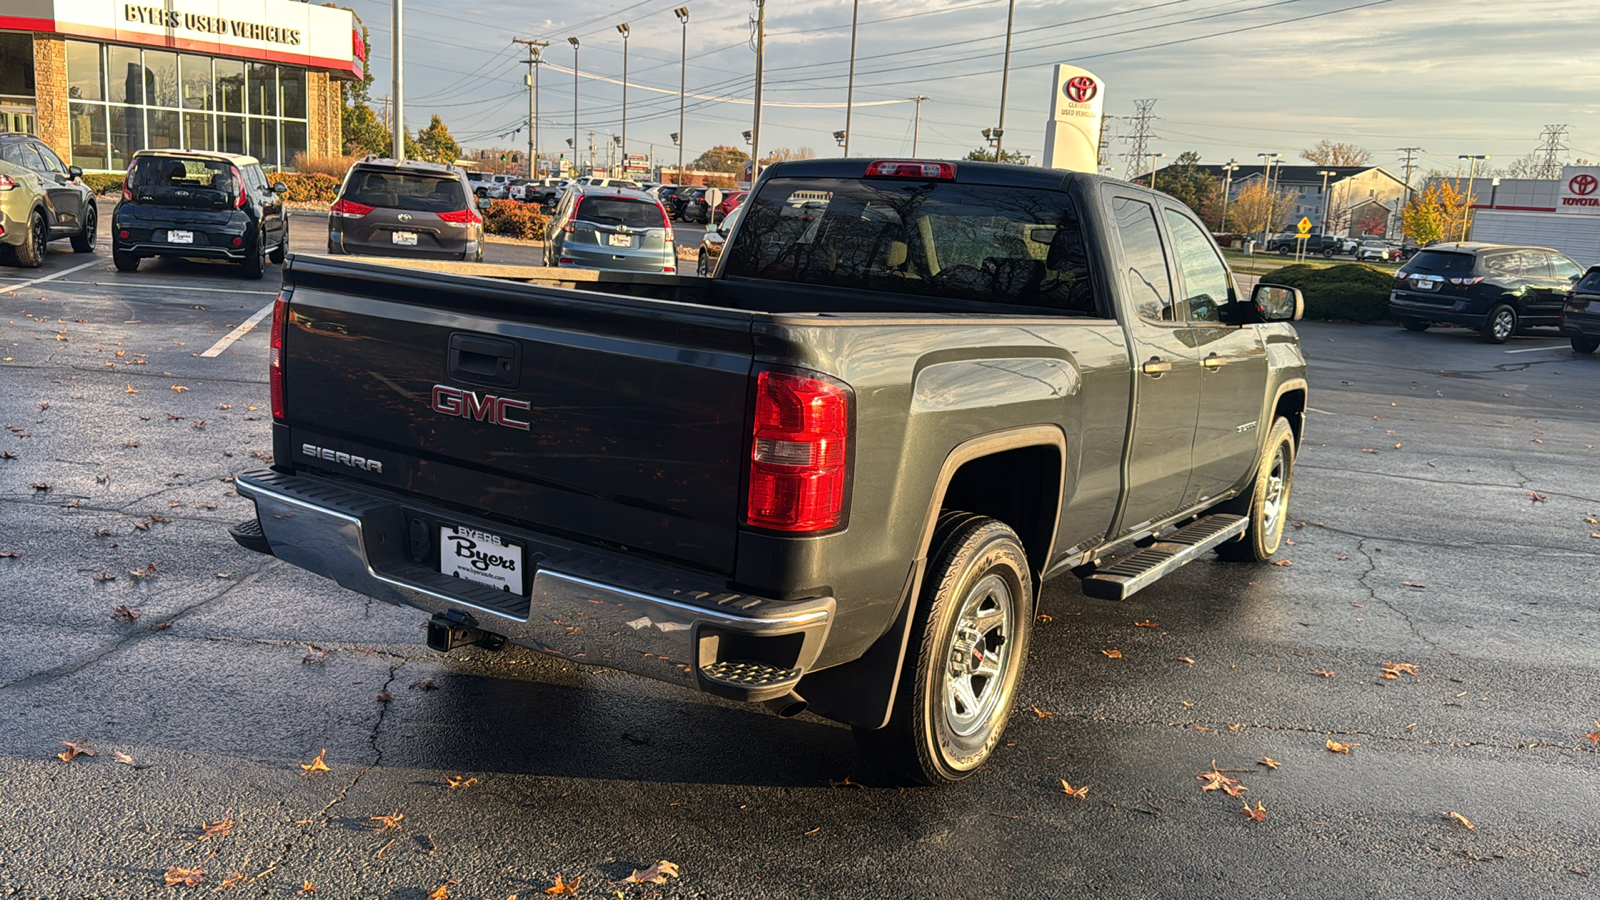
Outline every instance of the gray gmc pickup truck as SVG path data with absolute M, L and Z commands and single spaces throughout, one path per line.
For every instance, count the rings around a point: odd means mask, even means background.
M 712 278 L 532 269 L 520 280 L 412 271 L 342 259 L 293 258 L 272 321 L 270 365 L 275 464 L 237 477 L 258 516 L 232 529 L 237 541 L 369 596 L 430 612 L 430 647 L 517 644 L 586 664 L 620 669 L 793 715 L 804 709 L 853 726 L 864 750 L 916 782 L 945 783 L 970 775 L 1000 741 L 1024 663 L 1041 582 L 1070 572 L 1092 597 L 1122 598 L 1210 550 L 1228 559 L 1266 561 L 1280 545 L 1307 399 L 1297 290 L 1263 285 L 1243 299 L 1203 225 L 1180 203 L 1158 192 L 1092 175 L 982 163 L 829 159 L 776 164 L 762 175 Z

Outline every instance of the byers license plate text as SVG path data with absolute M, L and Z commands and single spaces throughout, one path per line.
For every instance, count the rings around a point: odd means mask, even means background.
M 440 569 L 442 573 L 477 582 L 519 595 L 523 593 L 523 548 L 495 534 L 464 527 L 441 525 L 440 530 Z

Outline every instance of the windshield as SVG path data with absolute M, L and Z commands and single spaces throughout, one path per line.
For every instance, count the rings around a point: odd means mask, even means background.
M 342 198 L 376 208 L 431 212 L 446 212 L 463 210 L 468 207 L 465 192 L 458 178 L 452 175 L 439 175 L 393 170 L 358 169 L 351 172 Z
M 1098 315 L 1080 223 L 1068 195 L 1058 191 L 905 179 L 776 179 L 764 183 L 759 192 L 740 205 L 744 215 L 723 274 L 838 287 L 864 289 L 1049 309 L 1088 315 Z

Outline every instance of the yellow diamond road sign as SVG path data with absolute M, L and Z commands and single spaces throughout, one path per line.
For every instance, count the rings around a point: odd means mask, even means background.
M 1312 224 L 1311 220 L 1307 217 L 1303 217 L 1297 224 L 1298 231 L 1301 235 L 1305 235 L 1309 234 Z

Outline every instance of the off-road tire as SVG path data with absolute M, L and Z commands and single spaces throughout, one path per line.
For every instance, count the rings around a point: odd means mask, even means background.
M 1273 423 L 1249 494 L 1220 507 L 1218 511 L 1245 515 L 1249 523 L 1241 539 L 1221 544 L 1217 548 L 1218 555 L 1225 560 L 1265 562 L 1273 556 L 1281 545 L 1292 491 L 1293 469 L 1296 449 L 1293 431 L 1287 419 L 1278 418 Z

